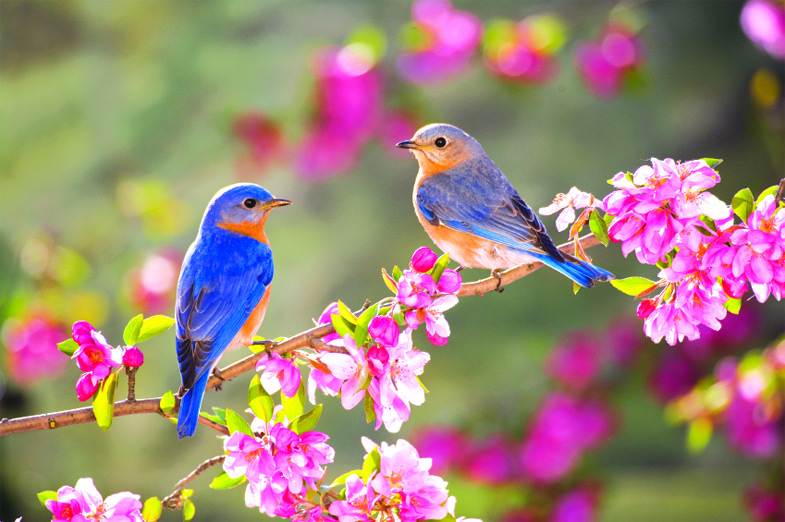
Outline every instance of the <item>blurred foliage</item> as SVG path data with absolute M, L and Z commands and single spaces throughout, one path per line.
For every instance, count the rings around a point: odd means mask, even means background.
M 416 166 L 412 158 L 395 159 L 376 145 L 370 146 L 351 175 L 309 185 L 280 165 L 265 173 L 234 170 L 242 145 L 232 136 L 231 121 L 240 112 L 255 110 L 275 117 L 290 142 L 296 143 L 311 115 L 309 59 L 318 47 L 343 43 L 357 27 L 376 26 L 387 38 L 388 95 L 426 121 L 449 121 L 474 134 L 534 209 L 575 185 L 599 195 L 607 193 L 605 181 L 618 171 L 633 169 L 650 157 L 723 158 L 722 182 L 714 192 L 724 200 L 746 185 L 756 194 L 784 175 L 783 68 L 746 41 L 738 25 L 739 2 L 662 2 L 641 4 L 636 11 L 646 22 L 640 34 L 647 56 L 643 81 L 635 90 L 610 101 L 595 100 L 582 87 L 568 53 L 574 38 L 595 38 L 614 4 L 603 2 L 579 3 L 456 2 L 485 21 L 557 11 L 570 26 L 557 77 L 545 86 L 527 87 L 498 82 L 477 62 L 454 81 L 424 88 L 398 85 L 392 73 L 400 28 L 410 20 L 408 2 L 209 2 L 120 0 L 116 2 L 2 0 L 0 12 L 0 321 L 35 305 L 50 308 L 65 325 L 84 318 L 100 327 L 110 343 L 119 344 L 127 318 L 138 312 L 120 290 L 125 275 L 161 247 L 188 248 L 206 203 L 219 188 L 237 181 L 253 181 L 296 203 L 270 219 L 268 230 L 277 266 L 272 302 L 260 334 L 272 339 L 307 329 L 326 304 L 338 298 L 355 307 L 386 294 L 378 269 L 404 263 L 415 248 L 428 242 L 412 212 L 410 197 Z M 448 315 L 453 331 L 449 347 L 434 349 L 424 381 L 431 393 L 403 430 L 434 421 L 472 425 L 478 431 L 521 427 L 544 393 L 543 359 L 558 337 L 574 327 L 601 326 L 618 313 L 632 314 L 632 301 L 606 285 L 573 296 L 570 283 L 554 272 L 540 271 L 497 294 L 466 299 Z M 172 485 L 221 447 L 209 430 L 199 429 L 195 438 L 178 442 L 169 423 L 153 416 L 118 418 L 107 435 L 94 424 L 0 438 L 0 519 L 43 519 L 35 494 L 91 475 L 102 493 L 131 490 L 144 496 L 165 496 Z M 616 400 L 623 417 L 622 432 L 589 463 L 607 480 L 600 520 L 738 520 L 745 517 L 738 495 L 754 467 L 713 440 L 700 456 L 686 453 L 683 430 L 666 426 L 660 409 L 645 395 L 642 377 Z M 72 364 L 64 376 L 25 389 L 2 376 L 1 418 L 77 407 L 74 384 L 79 372 Z M 356 467 L 361 455 L 360 436 L 396 440 L 365 425 L 362 413 L 342 411 L 337 401 L 329 400 L 320 427 L 331 436 L 337 455 L 330 477 Z M 144 345 L 146 364 L 137 375 L 137 397 L 159 396 L 180 386 L 171 333 Z M 194 482 L 198 519 L 253 520 L 260 516 L 243 506 L 241 490 L 210 491 L 208 474 Z M 623 277 L 643 273 L 612 246 L 589 251 L 596 263 Z M 205 399 L 205 410 L 218 403 L 242 410 L 247 391 L 244 377 Z M 454 485 L 461 513 L 477 516 L 472 485 Z M 770 331 L 782 329 L 782 304 L 769 302 Z M 469 280 L 486 276 L 484 271 L 463 272 Z M 182 514 L 164 513 L 164 520 L 178 520 Z M 228 353 L 225 364 L 245 354 Z

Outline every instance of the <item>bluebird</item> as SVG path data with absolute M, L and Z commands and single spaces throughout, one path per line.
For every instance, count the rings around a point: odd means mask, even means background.
M 268 304 L 274 268 L 271 249 L 264 228 L 270 209 L 290 204 L 290 200 L 274 198 L 266 189 L 254 184 L 244 183 L 229 186 L 219 191 L 209 203 L 203 217 L 198 234 L 185 256 L 178 281 L 175 313 L 177 355 L 181 373 L 182 385 L 179 393 L 181 400 L 177 426 L 179 439 L 194 434 L 208 380 L 222 354 L 227 348 L 251 344 L 254 336 L 261 324 Z
M 595 281 L 607 281 L 614 278 L 611 273 L 560 251 L 549 236 L 543 224 L 531 208 L 520 196 L 502 172 L 486 154 L 479 142 L 457 127 L 447 124 L 430 124 L 418 130 L 411 139 L 397 143 L 397 147 L 411 150 L 419 164 L 419 171 L 414 185 L 413 202 L 418 219 L 435 244 L 463 267 L 491 269 L 498 278 L 498 271 L 521 264 L 539 261 L 562 273 L 583 287 L 592 287 Z

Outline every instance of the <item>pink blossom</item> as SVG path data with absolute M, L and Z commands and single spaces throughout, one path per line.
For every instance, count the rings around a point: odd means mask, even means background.
M 416 272 L 425 273 L 429 272 L 434 267 L 435 263 L 438 258 L 437 254 L 427 247 L 420 247 L 413 253 L 410 263 L 410 268 Z
M 348 410 L 356 406 L 365 396 L 367 386 L 371 378 L 371 372 L 363 349 L 357 347 L 354 339 L 348 334 L 343 337 L 343 346 L 349 354 L 333 353 L 325 353 L 320 356 L 320 362 L 326 366 L 334 376 L 342 381 L 340 389 L 342 406 Z
M 557 502 L 550 519 L 554 522 L 592 522 L 596 520 L 597 502 L 597 494 L 591 489 L 587 487 L 580 487 L 563 495 Z
M 553 349 L 546 360 L 545 370 L 548 375 L 565 386 L 579 391 L 588 388 L 597 376 L 602 366 L 602 348 L 595 336 L 589 332 L 575 332 Z
M 53 512 L 53 522 L 64 522 L 69 521 L 76 522 L 99 521 L 104 520 L 114 522 L 143 522 L 141 514 L 142 504 L 140 500 L 140 496 L 127 491 L 116 493 L 104 499 L 95 487 L 92 478 L 81 478 L 77 482 L 75 487 L 63 486 L 57 492 L 57 500 L 46 500 L 46 508 Z
M 462 283 L 462 278 L 457 271 L 450 269 L 445 269 L 440 278 L 437 284 L 437 291 L 444 294 L 455 294 L 460 290 Z
M 392 433 L 399 431 L 401 424 L 410 418 L 410 404 L 421 405 L 425 400 L 424 391 L 417 377 L 423 373 L 425 364 L 429 361 L 430 357 L 428 353 L 420 351 L 412 347 L 411 334 L 408 330 L 401 337 L 401 342 L 397 345 L 388 349 L 389 357 L 389 363 L 384 374 L 378 377 L 378 397 L 374 397 L 377 411 L 377 429 L 383 423 L 388 431 Z M 370 389 L 375 392 L 376 386 Z
M 332 324 L 332 316 L 336 315 L 340 315 L 338 303 L 334 302 L 328 305 L 322 313 L 317 321 L 317 325 Z M 341 336 L 337 333 L 333 333 L 321 338 L 325 343 L 329 343 L 336 340 L 340 340 Z
M 83 402 L 89 400 L 100 386 L 102 379 L 95 378 L 93 374 L 89 372 L 83 373 L 77 381 L 76 385 L 76 389 L 78 400 Z
M 398 282 L 398 289 L 397 298 L 400 303 L 411 308 L 421 308 L 429 306 L 432 300 L 431 296 L 436 293 L 436 285 L 430 275 L 417 272 L 410 270 L 405 270 Z
M 374 341 L 384 346 L 389 347 L 397 345 L 400 333 L 398 325 L 392 318 L 385 316 L 377 316 L 371 320 L 368 327 L 368 331 Z
M 763 49 L 773 57 L 785 61 L 785 6 L 775 1 L 765 0 L 749 0 L 744 6 L 741 12 L 740 19 L 741 27 L 749 39 L 757 46 Z
M 626 29 L 617 26 L 607 28 L 604 35 L 599 41 L 582 43 L 577 46 L 574 57 L 575 64 L 588 90 L 597 97 L 604 99 L 612 98 L 619 94 L 625 75 L 641 66 L 643 58 L 643 53 L 638 39 Z
M 557 230 L 562 231 L 571 225 L 575 220 L 575 209 L 580 209 L 594 206 L 595 202 L 594 198 L 591 194 L 581 191 L 573 186 L 566 194 L 560 193 L 556 195 L 552 203 L 549 206 L 538 209 L 542 215 L 550 215 L 560 210 L 561 211 L 556 221 Z
M 3 331 L 3 342 L 7 349 L 7 358 L 9 370 L 14 379 L 23 384 L 31 384 L 43 378 L 53 378 L 62 374 L 68 363 L 68 357 L 57 349 L 57 343 L 65 337 L 63 327 L 44 314 L 38 312 L 34 318 L 20 320 L 8 320 Z
M 145 315 L 150 315 L 169 312 L 174 305 L 174 297 L 178 276 L 184 255 L 181 251 L 174 249 L 164 249 L 146 257 L 140 266 L 132 269 L 128 277 L 130 300 L 132 304 L 143 311 Z
M 71 358 L 75 359 L 80 370 L 91 373 L 95 376 L 102 379 L 108 375 L 113 367 L 119 367 L 122 363 L 122 350 L 115 348 L 108 344 L 102 333 L 92 329 L 90 333 L 90 340 L 80 345 Z M 76 330 L 73 337 L 77 337 Z M 79 335 L 80 338 L 84 339 L 83 335 Z
M 257 173 L 264 173 L 272 163 L 282 157 L 284 150 L 283 134 L 279 126 L 267 116 L 259 112 L 251 111 L 237 115 L 232 123 L 232 132 L 235 138 L 242 142 L 245 147 L 245 152 L 238 162 L 238 167 L 249 167 Z
M 415 434 L 413 443 L 417 448 L 420 455 L 432 460 L 431 471 L 438 474 L 443 474 L 453 467 L 461 465 L 468 452 L 469 443 L 464 434 L 454 428 L 447 426 L 431 426 L 419 429 Z
M 136 346 L 132 346 L 125 349 L 122 358 L 122 363 L 125 367 L 130 368 L 138 368 L 143 364 L 144 360 L 144 355 Z
M 272 352 L 268 358 L 261 357 L 256 365 L 256 372 L 262 372 L 260 378 L 261 382 L 267 392 L 271 394 L 280 390 L 288 397 L 293 397 L 296 395 L 301 383 L 301 375 L 291 358 L 283 358 L 277 352 Z
M 329 513 L 338 517 L 339 522 L 371 522 L 370 516 L 376 501 L 376 497 L 370 483 L 365 485 L 361 479 L 357 474 L 352 474 L 346 480 L 346 500 L 339 500 L 331 503 L 329 507 Z

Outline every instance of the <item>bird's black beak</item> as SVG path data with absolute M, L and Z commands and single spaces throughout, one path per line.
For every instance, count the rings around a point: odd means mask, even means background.
M 418 148 L 417 144 L 414 142 L 410 140 L 407 140 L 399 142 L 396 145 L 397 148 L 408 149 L 414 149 Z
M 273 208 L 281 206 L 285 206 L 293 203 L 289 200 L 280 198 L 274 198 L 264 207 L 269 208 Z

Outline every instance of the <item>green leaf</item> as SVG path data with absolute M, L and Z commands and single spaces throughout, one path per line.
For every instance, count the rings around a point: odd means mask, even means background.
M 271 420 L 273 415 L 274 405 L 273 399 L 261 384 L 259 375 L 257 374 L 252 379 L 249 387 L 248 398 L 249 405 L 255 416 L 267 422 Z
M 210 414 L 202 412 L 201 415 L 219 424 L 225 426 L 227 425 L 226 416 L 226 410 L 219 408 L 213 407 L 214 414 Z
M 244 475 L 242 475 L 237 478 L 230 478 L 226 472 L 222 472 L 222 473 L 215 477 L 210 484 L 209 487 L 213 489 L 222 490 L 229 489 L 234 487 L 243 483 L 246 479 Z
M 735 314 L 739 314 L 742 302 L 741 298 L 735 298 L 729 297 L 724 305 L 728 312 Z
M 381 460 L 379 451 L 377 446 L 366 456 L 363 462 L 362 471 L 362 479 L 364 483 L 368 483 L 368 481 L 374 473 L 380 470 L 380 462 Z
M 62 352 L 70 357 L 73 356 L 74 352 L 79 348 L 79 344 L 72 339 L 68 339 L 57 344 L 57 348 Z
M 241 416 L 232 410 L 228 408 L 226 410 L 226 424 L 229 431 L 230 435 L 238 431 L 250 436 L 253 437 L 253 433 L 247 421 Z
M 449 263 L 449 253 L 445 253 L 437 259 L 434 266 L 430 272 L 433 279 L 435 283 L 438 283 L 444 271 Z
M 297 391 L 294 397 L 288 398 L 281 390 L 281 399 L 283 407 L 283 410 L 287 418 L 291 420 L 295 419 L 303 414 L 306 398 L 305 385 L 305 381 L 301 380 L 300 386 Z
M 195 506 L 193 502 L 189 499 L 185 499 L 183 502 L 183 519 L 186 521 L 191 520 L 195 515 Z
M 102 382 L 92 402 L 93 410 L 98 425 L 106 432 L 111 426 L 113 418 L 114 403 L 114 399 L 117 386 L 117 373 L 112 372 Z
M 348 334 L 353 336 L 356 326 L 355 324 L 351 324 L 342 317 L 338 315 L 332 315 L 331 318 L 333 326 L 338 334 L 343 337 L 343 336 Z
M 156 315 L 143 320 L 136 342 L 130 344 L 134 344 L 145 341 L 166 331 L 174 324 L 175 320 L 170 317 L 162 315 Z
M 329 489 L 332 489 L 337 486 L 345 483 L 348 478 L 352 475 L 357 475 L 355 476 L 361 477 L 362 471 L 360 470 L 352 470 L 343 474 L 338 477 L 330 484 Z
M 322 413 L 323 405 L 319 404 L 307 412 L 293 420 L 288 428 L 290 429 L 299 435 L 312 430 L 317 424 Z
M 609 243 L 608 227 L 604 219 L 600 216 L 598 211 L 595 209 L 590 213 L 589 222 L 590 228 L 595 237 L 605 246 L 607 247 Z
M 342 301 L 338 300 L 338 308 L 340 316 L 347 321 L 350 325 L 357 325 L 357 318 L 351 311 Z
M 347 40 L 347 44 L 359 44 L 368 48 L 373 59 L 373 63 L 377 63 L 385 54 L 387 45 L 385 33 L 378 27 L 370 24 L 360 26 L 353 30 Z
M 42 506 L 46 507 L 46 500 L 57 500 L 57 492 L 50 490 L 45 490 L 37 494 L 38 499 Z
M 766 189 L 762 192 L 760 194 L 755 202 L 756 206 L 761 203 L 766 196 L 771 195 L 776 195 L 777 189 L 778 191 L 778 187 L 779 186 L 775 185 Z
M 744 223 L 753 210 L 753 196 L 751 190 L 748 188 L 744 188 L 738 192 L 733 196 L 731 205 L 734 212 Z
M 370 393 L 366 393 L 363 400 L 363 407 L 366 414 L 366 420 L 368 424 L 376 420 L 376 414 L 373 406 L 374 406 L 373 400 L 370 395 Z
M 722 159 L 710 158 L 702 158 L 702 161 L 706 162 L 709 167 L 713 169 L 722 163 L 723 161 Z
M 397 287 L 397 283 L 387 272 L 383 267 L 382 270 L 382 276 L 385 283 L 388 288 L 393 294 L 397 294 L 398 289 Z
M 403 275 L 401 270 L 397 265 L 393 267 L 392 274 L 393 279 L 397 282 L 398 282 Z
M 690 452 L 697 453 L 705 449 L 711 439 L 713 428 L 711 421 L 705 418 L 701 417 L 690 422 L 687 434 L 687 447 Z
M 610 280 L 610 283 L 617 289 L 625 294 L 637 297 L 650 293 L 656 285 L 656 283 L 648 279 L 641 277 L 631 277 L 627 278 Z
M 377 314 L 379 303 L 377 302 L 364 311 L 359 317 L 354 336 L 357 346 L 362 346 L 365 342 L 368 336 L 368 326 L 370 322 Z
M 160 500 L 156 497 L 152 497 L 147 499 L 144 503 L 142 511 L 142 518 L 147 522 L 153 522 L 157 521 L 160 517 L 162 513 L 162 505 Z
M 139 314 L 131 319 L 127 324 L 124 330 L 123 337 L 126 345 L 130 346 L 136 344 L 138 339 L 139 334 L 143 321 L 143 315 Z
M 160 401 L 159 406 L 162 412 L 167 413 L 171 412 L 174 408 L 175 404 L 175 398 L 173 392 L 169 389 L 162 397 Z

